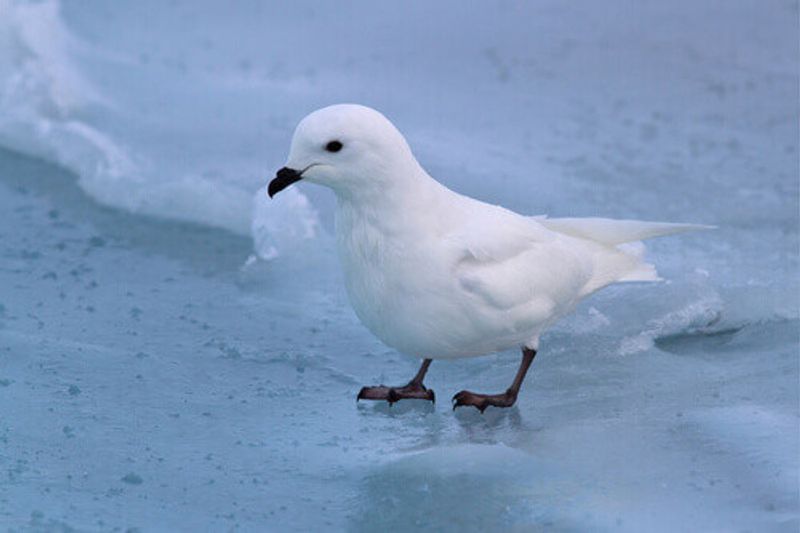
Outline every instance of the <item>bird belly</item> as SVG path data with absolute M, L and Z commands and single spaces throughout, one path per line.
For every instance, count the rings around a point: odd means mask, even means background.
M 478 356 L 522 345 L 536 337 L 546 325 L 532 317 L 551 316 L 552 306 L 548 301 L 532 301 L 525 306 L 501 312 L 482 311 L 460 287 L 457 279 L 451 275 L 446 267 L 433 264 L 431 259 L 416 261 L 405 260 L 402 265 L 359 261 L 350 258 L 344 262 L 346 288 L 353 308 L 360 320 L 376 337 L 389 346 L 409 355 L 431 358 L 456 358 Z
M 356 314 L 365 326 L 385 344 L 409 355 L 431 358 L 455 358 L 477 356 L 523 345 L 536 338 L 553 315 L 553 303 L 547 298 L 532 298 L 523 305 L 499 310 L 480 305 L 474 295 L 465 290 L 456 272 L 457 259 L 442 252 L 442 242 L 430 231 L 392 233 L 392 228 L 381 227 L 374 219 L 367 222 L 357 212 L 340 210 L 337 214 L 337 246 L 343 269 L 348 296 Z

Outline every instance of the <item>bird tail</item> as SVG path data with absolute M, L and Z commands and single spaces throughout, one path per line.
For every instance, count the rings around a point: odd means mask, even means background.
M 594 274 L 583 290 L 583 294 L 587 295 L 615 282 L 661 281 L 654 265 L 646 262 L 644 258 L 645 247 L 640 241 L 644 239 L 697 230 L 713 229 L 713 226 L 694 224 L 651 222 L 634 220 L 620 220 L 597 218 L 539 218 L 539 222 L 550 230 L 598 244 L 597 252 L 594 256 Z

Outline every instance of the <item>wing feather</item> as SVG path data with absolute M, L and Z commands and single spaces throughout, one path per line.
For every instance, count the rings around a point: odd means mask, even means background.
M 500 224 L 487 224 L 477 228 L 475 224 L 468 224 L 457 233 L 449 234 L 445 240 L 450 245 L 456 259 L 454 273 L 462 290 L 481 303 L 487 312 L 498 313 L 516 329 L 525 329 L 548 320 L 576 302 L 583 287 L 591 277 L 592 263 L 590 256 L 574 246 L 574 240 L 549 231 L 533 219 L 516 216 L 499 220 Z

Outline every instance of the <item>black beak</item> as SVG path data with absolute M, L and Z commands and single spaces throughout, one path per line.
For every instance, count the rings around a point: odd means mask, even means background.
M 292 168 L 284 167 L 278 171 L 275 178 L 269 183 L 268 190 L 268 194 L 270 198 L 282 190 L 301 179 L 302 175 L 302 171 L 298 171 Z

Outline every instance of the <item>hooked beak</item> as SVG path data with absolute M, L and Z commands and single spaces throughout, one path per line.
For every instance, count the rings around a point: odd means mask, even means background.
M 287 167 L 282 167 L 277 173 L 275 178 L 268 184 L 268 194 L 270 198 L 279 192 L 302 178 L 302 174 L 306 169 L 300 171 Z

